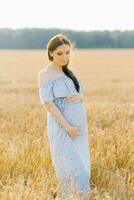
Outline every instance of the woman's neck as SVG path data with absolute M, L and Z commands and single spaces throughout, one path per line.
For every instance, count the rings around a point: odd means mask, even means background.
M 55 71 L 56 72 L 62 72 L 62 67 L 54 63 L 50 63 L 49 65 L 48 63 L 48 68 L 49 68 Z

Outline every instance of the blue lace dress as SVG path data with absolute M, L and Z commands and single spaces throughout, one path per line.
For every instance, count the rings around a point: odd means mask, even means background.
M 89 139 L 88 135 L 89 133 L 87 121 L 87 112 L 85 107 L 84 102 L 68 102 L 63 99 L 70 96 L 79 94 L 75 88 L 73 81 L 69 77 L 64 74 L 61 74 L 43 84 L 39 86 L 39 94 L 41 105 L 48 101 L 52 101 L 57 107 L 69 124 L 80 129 L 80 135 L 73 139 L 69 136 L 67 132 L 61 125 L 52 115 L 50 112 L 47 112 L 47 133 L 50 149 L 52 161 L 56 174 L 57 178 L 62 181 L 61 192 L 63 194 L 68 198 L 71 193 L 71 185 L 75 183 L 75 185 L 80 192 L 85 193 L 90 193 L 90 175 L 91 171 L 89 147 L 89 142 L 88 144 Z M 78 76 L 77 78 L 80 85 L 80 94 L 83 94 L 84 90 L 83 86 Z

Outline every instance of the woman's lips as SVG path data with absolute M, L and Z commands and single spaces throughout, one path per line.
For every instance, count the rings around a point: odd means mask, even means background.
M 67 63 L 67 61 L 62 61 L 62 63 Z

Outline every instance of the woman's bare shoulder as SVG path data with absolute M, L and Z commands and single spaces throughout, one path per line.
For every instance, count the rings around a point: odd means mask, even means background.
M 50 71 L 49 71 L 47 67 L 42 69 L 41 69 L 38 74 L 39 84 L 40 85 L 41 85 L 48 82 L 50 79 L 51 81 L 52 75 Z

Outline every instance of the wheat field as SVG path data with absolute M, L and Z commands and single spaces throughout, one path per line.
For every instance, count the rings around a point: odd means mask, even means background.
M 90 182 L 91 188 L 91 200 L 134 200 L 134 49 L 104 49 L 80 50 L 78 49 L 73 52 L 73 58 L 72 63 L 75 67 L 84 86 L 84 99 L 88 115 L 89 138 L 91 159 L 91 178 Z M 0 200 L 52 200 L 58 194 L 59 188 L 59 183 L 55 175 L 51 160 L 46 130 L 46 113 L 39 101 L 38 90 L 38 72 L 47 65 L 48 61 L 46 50 L 1 50 L 0 53 L 0 145 Z

